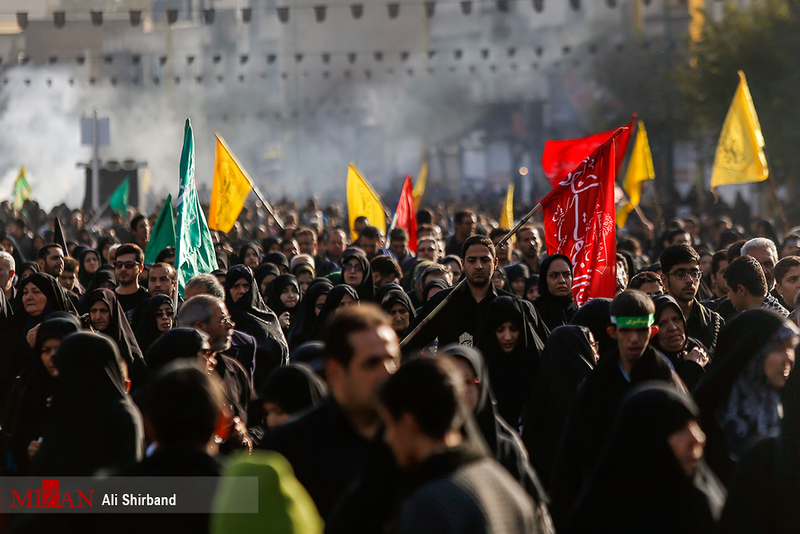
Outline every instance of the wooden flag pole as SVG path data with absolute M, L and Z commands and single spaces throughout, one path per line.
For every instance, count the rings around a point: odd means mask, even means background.
M 768 169 L 768 179 L 770 183 L 770 187 L 772 195 L 777 206 L 779 211 L 779 215 L 783 225 L 784 230 L 784 234 L 789 234 L 789 224 L 782 204 L 777 194 L 777 190 L 771 169 Z
M 241 164 L 219 133 L 215 131 L 215 136 L 217 139 L 224 147 L 240 171 L 246 179 L 259 200 L 268 212 L 273 218 L 278 226 L 283 230 L 284 228 L 284 224 L 273 208 L 270 203 L 266 201 L 257 187 L 255 186 L 253 181 L 245 169 Z
M 466 277 L 464 277 L 440 303 L 405 337 L 401 341 L 399 345 L 402 348 L 407 344 L 450 302 L 452 298 L 466 283 Z M 514 226 L 494 247 L 495 255 L 499 249 L 503 247 L 514 234 L 543 206 L 539 203 Z

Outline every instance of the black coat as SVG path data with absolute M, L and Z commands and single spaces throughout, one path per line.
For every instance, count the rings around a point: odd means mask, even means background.
M 332 397 L 328 397 L 322 404 L 298 419 L 282 425 L 264 437 L 259 447 L 268 450 L 273 450 L 285 456 L 290 463 L 298 479 L 308 491 L 315 503 L 323 519 L 327 520 L 337 500 L 342 498 L 348 488 L 359 474 L 368 455 L 371 442 L 356 431 L 338 404 Z

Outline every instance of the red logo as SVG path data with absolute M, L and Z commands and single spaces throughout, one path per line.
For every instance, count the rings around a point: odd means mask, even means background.
M 93 506 L 93 490 L 84 491 L 78 490 L 59 492 L 59 479 L 42 479 L 42 490 L 29 490 L 21 497 L 16 490 L 11 490 L 12 494 L 12 508 L 43 508 L 47 509 L 70 508 L 81 508 Z

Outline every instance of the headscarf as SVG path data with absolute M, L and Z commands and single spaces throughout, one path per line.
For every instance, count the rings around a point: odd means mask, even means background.
M 500 296 L 489 303 L 487 327 L 482 336 L 482 349 L 494 389 L 500 415 L 514 428 L 518 428 L 523 408 L 529 403 L 531 390 L 539 364 L 540 352 L 544 347 L 543 342 L 535 332 L 532 306 L 527 302 L 508 296 Z M 504 322 L 511 322 L 519 331 L 519 337 L 515 349 L 510 353 L 503 352 L 495 332 Z
M 34 349 L 34 356 L 20 375 L 9 399 L 9 403 L 6 413 L 6 420 L 2 420 L 2 427 L 10 437 L 8 447 L 15 466 L 9 464 L 5 465 L 12 473 L 27 474 L 29 470 L 30 460 L 27 453 L 28 445 L 40 437 L 45 424 L 49 408 L 48 400 L 55 388 L 56 379 L 50 375 L 40 356 L 45 341 L 56 339 L 63 340 L 67 335 L 81 331 L 81 325 L 76 316 L 63 312 L 53 312 L 40 325 Z
M 789 321 L 773 311 L 760 308 L 745 311 L 736 316 L 720 331 L 714 361 L 693 394 L 701 410 L 703 427 L 708 437 L 709 453 L 709 463 L 721 478 L 727 479 L 734 462 L 739 460 L 742 453 L 756 438 L 778 435 L 780 427 L 780 393 L 769 385 L 763 371 L 763 362 L 769 352 L 791 339 L 797 339 L 797 328 Z
M 386 292 L 382 299 L 380 304 L 382 309 L 388 313 L 395 304 L 402 304 L 409 312 L 411 322 L 416 318 L 416 311 L 414 308 L 410 298 L 407 293 L 401 289 L 393 289 L 387 292 Z
M 307 341 L 317 316 L 316 313 L 316 302 L 321 295 L 327 295 L 333 287 L 332 283 L 328 279 L 322 278 L 316 278 L 309 286 L 305 294 L 299 304 L 290 327 L 288 335 L 288 344 L 291 351 Z
M 723 487 L 701 459 L 694 478 L 687 476 L 668 442 L 669 437 L 699 417 L 699 410 L 690 397 L 677 391 L 670 385 L 651 382 L 639 386 L 627 395 L 617 412 L 617 417 L 606 448 L 595 475 L 589 482 L 574 512 L 572 532 L 674 532 L 703 533 L 712 531 L 716 520 L 720 515 L 725 496 Z
M 539 278 L 539 274 L 532 274 L 526 281 L 525 286 L 525 290 L 524 299 L 528 300 L 527 294 L 529 289 L 533 286 L 536 286 L 538 291 Z M 529 301 L 532 302 L 534 301 Z
M 301 363 L 294 363 L 274 369 L 258 389 L 258 398 L 262 403 L 267 402 L 275 404 L 285 413 L 291 415 L 318 405 L 327 394 L 327 387 L 308 365 Z
M 617 345 L 615 340 L 608 334 L 607 329 L 610 324 L 610 307 L 611 299 L 605 298 L 593 298 L 577 310 L 569 324 L 588 327 L 591 331 L 595 339 L 599 344 L 598 351 L 601 359 L 613 351 Z
M 385 284 L 378 288 L 376 288 L 376 292 L 375 296 L 377 302 L 381 303 L 385 295 L 391 291 L 397 290 L 406 292 L 401 285 L 393 282 Z
M 695 348 L 700 348 L 704 350 L 707 349 L 701 342 L 688 336 L 687 331 L 687 324 L 682 311 L 674 298 L 668 295 L 659 295 L 652 298 L 656 308 L 655 317 L 656 324 L 658 324 L 662 312 L 667 308 L 671 308 L 675 310 L 683 324 L 685 339 L 683 346 L 677 351 L 668 351 L 661 345 L 658 334 L 649 341 L 652 346 L 666 356 L 690 390 L 694 387 L 702 376 L 703 372 L 696 364 L 694 367 L 695 372 L 690 375 L 686 372 L 686 363 L 683 359 L 682 352 L 685 351 L 689 352 Z
M 547 501 L 546 494 L 537 475 L 530 466 L 527 454 L 517 432 L 498 414 L 497 407 L 493 396 L 490 376 L 480 351 L 473 348 L 457 344 L 451 344 L 442 349 L 443 354 L 465 361 L 471 368 L 478 381 L 478 402 L 473 413 L 474 419 L 468 419 L 463 431 L 469 441 L 477 442 L 471 434 L 480 432 L 481 438 L 479 446 L 487 445 L 492 456 L 507 469 L 520 484 L 534 499 L 537 505 Z
M 288 272 L 289 268 L 289 262 L 285 255 L 281 252 L 272 252 L 264 255 L 262 263 L 270 263 L 275 265 L 279 267 L 284 267 Z
M 423 299 L 423 304 L 427 303 L 429 299 L 429 294 L 432 289 L 437 287 L 443 290 L 447 289 L 451 287 L 446 280 L 441 279 L 433 279 L 426 283 L 424 289 L 422 293 Z
M 287 344 L 276 314 L 267 307 L 255 282 L 252 271 L 247 265 L 235 265 L 228 270 L 225 282 L 225 304 L 238 329 L 256 338 L 257 349 L 263 357 L 261 361 L 271 368 L 288 363 L 289 353 Z M 241 297 L 238 301 L 234 302 L 231 293 L 231 288 L 239 279 L 245 279 L 250 285 L 250 290 Z M 267 373 L 268 369 L 261 369 Z
M 175 360 L 184 358 L 196 360 L 206 338 L 197 329 L 188 327 L 176 327 L 164 333 L 150 345 L 145 357 L 149 369 L 154 376 L 166 365 Z
M 88 308 L 85 304 L 87 296 L 97 289 L 105 288 L 115 290 L 119 285 L 119 281 L 116 272 L 112 269 L 100 267 L 94 275 L 90 285 L 86 287 L 84 295 L 81 300 L 79 306 L 82 313 L 88 312 Z M 112 288 L 105 287 L 110 284 L 114 287 Z
M 33 274 L 41 272 L 41 268 L 39 266 L 37 262 L 23 262 L 16 266 L 16 272 L 19 273 L 19 277 L 21 277 L 21 274 L 27 270 L 31 270 Z M 17 287 L 19 288 L 23 287 L 18 285 Z
M 313 280 L 316 277 L 315 268 L 310 265 L 306 263 L 299 263 L 292 269 L 292 273 L 295 277 L 299 277 L 300 273 L 306 272 L 310 274 Z
M 349 295 L 357 304 L 359 301 L 359 296 L 355 289 L 348 285 L 344 284 L 340 284 L 333 287 L 328 294 L 328 297 L 318 316 L 316 317 L 312 326 L 311 333 L 307 341 L 322 339 L 325 326 L 330 317 L 338 308 L 345 295 Z
M 559 445 L 567 420 L 572 403 L 577 393 L 579 385 L 592 370 L 596 364 L 590 341 L 591 331 L 586 326 L 566 325 L 557 328 L 551 333 L 546 342 L 533 388 L 533 393 L 529 408 L 523 415 L 523 439 L 531 455 L 531 460 L 537 472 L 548 480 L 552 472 Z
M 95 302 L 102 301 L 108 306 L 110 314 L 108 327 L 102 333 L 108 336 L 116 342 L 120 355 L 129 368 L 129 375 L 134 389 L 140 387 L 147 381 L 148 375 L 147 370 L 140 347 L 124 312 L 116 297 L 116 293 L 108 289 L 97 289 L 87 296 L 85 306 L 88 311 Z
M 160 317 L 156 315 L 160 307 L 165 304 L 169 304 L 175 312 L 171 297 L 162 294 L 158 294 L 149 299 L 141 313 L 139 323 L 135 332 L 137 342 L 142 354 L 146 354 L 150 346 L 162 333 L 159 329 L 157 323 Z M 173 317 L 173 326 L 175 323 Z
M 298 282 L 295 276 L 290 274 L 281 275 L 273 280 L 267 288 L 266 296 L 267 298 L 267 305 L 278 317 L 288 310 L 293 317 L 302 303 L 302 293 L 300 290 Z M 290 286 L 294 286 L 300 298 L 297 305 L 293 310 L 289 310 L 284 304 L 280 298 L 283 290 Z
M 354 258 L 361 264 L 363 276 L 360 285 L 355 288 L 358 294 L 360 301 L 375 302 L 375 290 L 372 273 L 371 266 L 364 252 L 359 249 L 352 248 L 344 251 L 341 258 L 342 272 L 342 283 L 344 283 L 344 266 L 347 261 Z
M 95 276 L 103 262 L 98 251 L 84 246 L 85 250 L 76 258 L 79 262 L 79 281 L 84 288 L 87 288 L 91 286 Z M 93 273 L 89 273 L 86 271 L 85 264 L 86 259 L 90 254 L 94 254 L 98 260 L 98 270 Z
M 14 303 L 15 313 L 20 315 L 22 319 L 22 332 L 24 337 L 35 326 L 39 324 L 51 313 L 55 311 L 61 311 L 70 313 L 77 316 L 77 312 L 65 289 L 61 286 L 55 278 L 47 273 L 38 272 L 30 275 L 24 278 L 20 281 L 19 290 Z M 30 283 L 34 285 L 45 295 L 47 302 L 44 311 L 35 317 L 31 317 L 24 310 L 24 306 L 22 300 L 24 288 Z
M 242 455 L 234 458 L 227 464 L 215 496 L 210 530 L 212 534 L 238 534 L 244 532 L 255 534 L 323 534 L 323 522 L 311 497 L 295 476 L 290 464 L 283 456 L 274 452 L 257 451 L 250 455 Z M 258 514 L 228 513 L 236 509 L 243 498 L 245 489 L 237 481 L 241 476 L 254 477 L 258 480 Z
M 24 262 L 24 259 L 19 248 L 19 246 L 14 236 L 3 231 L 0 235 L 0 245 L 5 239 L 11 242 L 13 246 L 14 250 L 11 254 L 15 261 L 16 272 L 21 272 L 21 266 Z
M 463 263 L 460 256 L 453 254 L 446 256 L 439 261 L 440 264 L 445 265 L 448 263 L 457 263 L 462 274 L 457 281 L 453 276 L 453 285 L 457 284 L 463 277 Z
M 40 475 L 77 476 L 90 476 L 98 469 L 124 466 L 139 461 L 143 454 L 144 433 L 141 415 L 126 392 L 122 371 L 123 361 L 113 340 L 102 334 L 79 332 L 65 337 L 53 358 L 59 374 L 40 449 L 34 458 L 34 472 Z
M 540 271 L 540 275 L 538 283 L 539 295 L 534 304 L 542 319 L 551 331 L 557 327 L 568 324 L 578 309 L 571 290 L 567 296 L 559 297 L 554 296 L 549 292 L 547 280 L 549 268 L 554 261 L 558 260 L 562 260 L 566 262 L 569 268 L 570 272 L 573 272 L 573 267 L 569 258 L 562 254 L 553 254 L 548 256 L 541 262 Z
M 520 278 L 524 278 L 527 281 L 530 277 L 530 271 L 527 264 L 520 262 L 504 267 L 503 270 L 505 271 L 507 284 L 505 290 L 513 294 L 511 283 Z M 524 298 L 524 293 L 523 295 L 519 298 Z
M 243 244 L 240 248 L 237 260 L 240 264 L 244 264 L 245 256 L 247 251 L 251 250 L 255 251 L 258 259 L 257 265 L 263 261 L 263 251 L 260 244 L 254 241 L 250 241 Z
M 277 277 L 281 275 L 280 270 L 278 266 L 272 263 L 263 263 L 257 267 L 254 272 L 254 278 L 260 291 L 261 285 L 265 277 L 271 274 Z

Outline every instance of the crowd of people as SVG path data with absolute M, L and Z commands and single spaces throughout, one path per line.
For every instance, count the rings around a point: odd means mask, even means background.
M 113 532 L 141 532 L 146 528 L 182 528 L 190 532 L 373 533 L 798 532 L 800 516 L 792 502 L 800 493 L 794 470 L 800 446 L 800 376 L 792 370 L 800 337 L 795 310 L 800 304 L 800 233 L 780 237 L 766 220 L 745 229 L 724 217 L 672 219 L 659 236 L 637 219 L 617 236 L 616 295 L 577 305 L 572 295 L 573 266 L 568 256 L 547 253 L 542 224 L 529 223 L 512 234 L 486 214 L 445 204 L 419 210 L 417 235 L 395 227 L 386 234 L 361 216 L 350 230 L 336 205 L 323 209 L 311 200 L 304 206 L 279 203 L 280 221 L 254 205 L 247 206 L 230 232 L 212 232 L 219 269 L 189 278 L 179 295 L 174 246 L 162 249 L 152 263 L 144 263 L 154 217 L 116 214 L 100 227 L 87 227 L 83 211 L 57 207 L 48 215 L 30 200 L 18 211 L 0 203 L 0 469 L 3 476 L 221 476 L 209 513 L 173 516 L 140 514 L 113 523 Z M 82 532 L 111 531 L 103 516 L 30 515 L 0 517 L 0 527 L 23 533 L 79 525 Z M 238 496 L 235 476 L 259 477 L 259 514 L 229 513 Z M 52 241 L 55 217 L 65 226 L 66 249 Z

